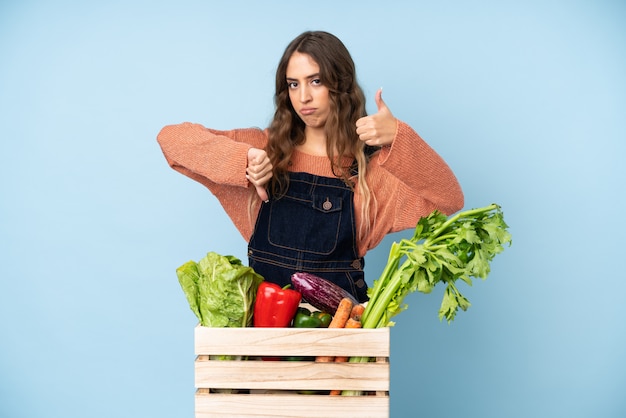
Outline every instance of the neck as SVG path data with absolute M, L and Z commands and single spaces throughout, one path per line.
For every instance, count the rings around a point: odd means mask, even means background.
M 327 152 L 326 148 L 327 138 L 324 129 L 318 129 L 307 127 L 305 130 L 305 142 L 301 145 L 297 147 L 300 151 L 310 154 L 318 156 L 327 156 Z

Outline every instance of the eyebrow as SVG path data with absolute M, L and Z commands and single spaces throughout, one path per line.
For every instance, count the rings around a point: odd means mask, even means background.
M 319 78 L 320 76 L 320 74 L 318 73 L 316 73 L 305 77 L 305 79 Z M 296 78 L 286 77 L 286 80 L 289 81 L 297 81 L 297 79 Z

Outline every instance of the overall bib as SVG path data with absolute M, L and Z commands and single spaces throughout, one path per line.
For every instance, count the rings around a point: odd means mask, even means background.
M 306 173 L 289 173 L 290 179 L 289 187 L 286 194 L 278 198 L 272 198 L 269 203 L 262 204 L 255 228 L 248 247 L 249 265 L 266 280 L 284 286 L 291 283 L 291 275 L 296 272 L 308 272 L 333 282 L 351 293 L 361 302 L 367 301 L 367 287 L 363 273 L 364 260 L 357 255 L 356 226 L 354 215 L 353 192 L 341 179 L 322 177 Z

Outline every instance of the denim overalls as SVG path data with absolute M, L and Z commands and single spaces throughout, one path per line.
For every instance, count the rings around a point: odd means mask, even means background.
M 361 302 L 367 300 L 367 287 L 363 273 L 364 260 L 357 255 L 356 226 L 354 215 L 353 192 L 341 179 L 318 176 L 306 173 L 289 173 L 290 179 L 289 187 L 285 195 L 278 198 L 271 198 L 269 202 L 262 204 L 255 228 L 248 247 L 249 265 L 266 280 L 284 286 L 291 283 L 291 275 L 295 272 L 308 272 L 329 280 L 350 292 Z

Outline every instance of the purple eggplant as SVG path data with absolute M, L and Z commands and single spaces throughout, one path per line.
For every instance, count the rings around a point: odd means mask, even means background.
M 302 272 L 297 272 L 291 275 L 291 281 L 294 289 L 299 291 L 302 295 L 303 299 L 310 304 L 321 311 L 329 313 L 334 315 L 340 302 L 344 298 L 348 298 L 352 300 L 353 304 L 358 304 L 357 300 L 351 293 L 328 280 L 310 273 Z

